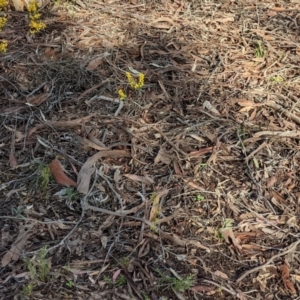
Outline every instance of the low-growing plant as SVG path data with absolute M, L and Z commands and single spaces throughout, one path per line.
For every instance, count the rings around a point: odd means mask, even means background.
M 49 166 L 41 163 L 38 163 L 38 164 L 34 173 L 33 178 L 31 182 L 31 188 L 34 190 L 39 190 L 46 191 L 48 188 L 50 181 L 52 177 Z
M 72 288 L 74 286 L 74 282 L 71 280 L 70 280 L 66 282 L 66 286 L 70 288 Z
M 205 200 L 205 197 L 203 195 L 199 194 L 195 197 L 194 196 L 194 201 L 199 202 L 200 202 Z
M 25 262 L 27 268 L 29 272 L 30 277 L 32 281 L 38 280 L 44 282 L 46 282 L 49 276 L 49 274 L 51 267 L 46 258 L 47 252 L 47 247 L 43 246 L 40 250 L 38 254 L 31 259 L 26 259 Z
M 271 81 L 276 83 L 280 83 L 284 82 L 283 76 L 282 78 L 280 75 L 276 75 L 272 77 L 271 76 Z
M 127 281 L 125 276 L 121 275 L 120 274 L 114 282 L 109 276 L 104 275 L 104 277 L 103 277 L 105 282 L 113 286 L 123 286 L 125 285 Z
M 195 276 L 193 275 L 189 275 L 185 277 L 179 277 L 181 278 L 173 277 L 169 276 L 163 273 L 161 270 L 157 269 L 158 274 L 159 272 L 160 277 L 158 281 L 158 286 L 164 286 L 165 288 L 169 288 L 173 289 L 177 292 L 183 292 L 189 290 L 194 284 L 195 280 Z
M 265 56 L 265 51 L 262 45 L 262 41 L 258 40 L 260 41 L 257 41 L 257 46 L 255 52 L 255 57 L 257 58 L 261 58 Z
M 30 283 L 25 286 L 24 287 L 22 291 L 22 294 L 25 296 L 31 296 L 32 293 L 34 288 L 35 287 L 33 283 Z

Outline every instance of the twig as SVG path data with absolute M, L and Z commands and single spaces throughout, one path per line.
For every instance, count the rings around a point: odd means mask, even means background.
M 236 281 L 236 283 L 238 283 L 240 282 L 246 277 L 252 273 L 258 271 L 263 268 L 271 266 L 273 266 L 271 263 L 277 258 L 285 255 L 294 250 L 300 242 L 300 240 L 298 240 L 298 241 L 294 243 L 285 251 L 276 255 L 275 255 L 269 259 L 266 263 L 260 266 L 259 266 L 247 271 L 239 277 Z
M 283 114 L 291 119 L 299 125 L 300 125 L 300 118 L 294 114 L 288 111 L 281 106 L 277 104 L 273 101 L 269 101 L 265 104 L 268 106 L 283 113 Z
M 24 218 L 20 217 L 6 216 L 0 216 L 0 219 L 11 219 L 25 221 L 31 221 L 42 224 L 48 224 L 46 225 L 53 224 L 57 224 L 61 223 L 66 224 L 74 224 L 74 222 L 68 221 L 56 220 L 58 221 L 40 221 L 35 219 L 23 217 Z
M 203 280 L 203 282 L 208 283 L 214 285 L 223 290 L 229 293 L 234 296 L 238 295 L 237 294 L 236 292 L 229 289 L 225 287 L 224 286 L 212 281 L 208 280 Z

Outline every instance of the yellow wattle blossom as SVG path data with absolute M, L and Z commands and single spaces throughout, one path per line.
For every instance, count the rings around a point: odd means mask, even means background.
M 138 82 L 135 81 L 132 76 L 129 72 L 126 72 L 126 76 L 129 84 L 133 89 L 137 90 L 141 89 L 144 85 L 145 75 L 142 73 L 139 74 L 139 78 Z
M 8 3 L 8 1 L 6 0 L 0 0 L 0 10 L 2 10 Z
M 30 29 L 30 33 L 35 33 L 40 31 L 46 27 L 46 26 L 43 22 L 39 21 L 31 20 L 29 24 Z
M 34 1 L 30 2 L 27 8 L 29 15 L 30 20 L 29 25 L 30 29 L 30 33 L 34 33 L 33 34 L 42 30 L 45 29 L 46 25 L 45 23 L 44 23 L 40 20 L 41 14 L 38 13 L 38 9 L 40 5 L 38 2 Z
M 1 32 L 4 26 L 5 26 L 7 22 L 7 18 L 3 17 L 0 17 L 0 30 Z
M 0 51 L 1 53 L 5 53 L 7 51 L 7 47 L 8 43 L 5 41 L 1 41 L 0 44 Z
M 119 88 L 118 93 L 120 100 L 122 100 L 122 101 L 126 99 L 127 97 L 127 96 L 121 88 L 120 90 Z
M 40 4 L 35 1 L 31 1 L 28 6 L 27 8 L 28 12 L 32 15 L 36 13 L 40 5 Z

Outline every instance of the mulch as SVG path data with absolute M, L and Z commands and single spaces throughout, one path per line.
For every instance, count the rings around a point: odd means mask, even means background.
M 6 11 L 8 22 L 0 34 L 8 43 L 8 52 L 1 54 L 0 81 L 0 150 L 1 256 L 0 299 L 189 299 L 298 299 L 300 279 L 298 253 L 299 235 L 299 127 L 300 122 L 299 99 L 299 4 L 295 1 L 179 1 L 130 0 L 122 1 L 55 1 L 44 4 L 41 11 L 47 29 L 34 35 L 28 33 L 27 12 Z M 40 274 L 41 249 L 46 249 L 46 264 L 49 268 L 46 279 L 32 273 L 31 266 Z M 137 83 L 139 74 L 145 74 L 145 83 L 141 89 L 133 88 L 125 75 L 129 72 Z M 119 89 L 126 94 L 126 100 L 119 100 Z

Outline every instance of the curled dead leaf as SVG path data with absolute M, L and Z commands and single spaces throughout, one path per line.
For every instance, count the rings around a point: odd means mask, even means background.
M 77 187 L 77 184 L 64 173 L 64 170 L 62 166 L 58 160 L 56 159 L 55 159 L 50 163 L 49 168 L 51 173 L 57 183 L 68 187 L 73 186 L 73 187 Z

